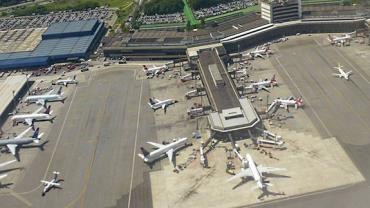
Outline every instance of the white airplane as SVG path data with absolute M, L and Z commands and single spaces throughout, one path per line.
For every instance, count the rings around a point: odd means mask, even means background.
M 242 165 L 241 172 L 230 178 L 226 181 L 230 181 L 239 178 L 245 179 L 248 177 L 252 177 L 256 183 L 257 185 L 253 189 L 253 190 L 257 188 L 261 189 L 262 190 L 268 186 L 272 186 L 273 185 L 269 183 L 265 183 L 263 180 L 263 174 L 265 173 L 269 173 L 279 171 L 283 171 L 287 169 L 281 168 L 266 167 L 261 165 L 256 166 L 256 165 L 252 158 L 249 154 L 246 154 L 246 158 L 242 158 L 239 154 L 239 157 L 242 161 Z M 238 152 L 236 151 L 234 150 L 234 152 Z
M 78 81 L 76 79 L 76 75 L 74 75 L 73 78 L 70 78 L 62 80 L 58 80 L 54 83 L 58 85 L 63 85 L 67 87 L 69 83 L 70 84 L 78 84 Z
M 1 168 L 10 164 L 16 161 L 17 160 L 10 160 L 12 161 L 8 161 L 0 164 L 0 168 Z M 0 176 L 0 180 L 1 180 L 6 177 L 7 177 L 7 174 L 3 174 L 1 175 Z
M 187 144 L 187 138 L 182 138 L 175 141 L 173 142 L 165 145 L 152 142 L 147 142 L 147 143 L 152 145 L 157 148 L 157 149 L 151 152 L 149 152 L 145 149 L 142 147 L 140 148 L 142 152 L 142 154 L 138 154 L 139 157 L 143 159 L 145 163 L 149 163 L 150 164 L 159 159 L 165 155 L 167 155 L 168 158 L 170 162 L 174 165 L 173 156 L 175 152 L 181 148 L 185 147 Z
M 57 92 L 57 93 L 52 94 L 54 91 L 54 89 L 53 89 L 46 93 L 42 95 L 35 95 L 27 96 L 25 100 L 27 102 L 34 102 L 40 105 L 46 106 L 45 105 L 45 103 L 48 101 L 58 101 L 65 102 L 63 101 L 67 98 L 63 97 L 62 86 L 61 86 Z
M 7 146 L 7 147 L 11 153 L 15 156 L 17 160 L 19 160 L 18 155 L 18 147 L 20 147 L 24 145 L 34 143 L 38 144 L 39 143 L 42 136 L 43 136 L 43 132 L 39 134 L 39 128 L 36 129 L 33 134 L 32 137 L 24 137 L 27 132 L 33 128 L 31 127 L 30 127 L 17 136 L 15 138 L 9 139 L 0 140 L 0 146 Z
M 264 90 L 268 92 L 270 91 L 266 88 L 269 87 L 277 86 L 277 84 L 278 84 L 276 80 L 275 75 L 273 75 L 273 76 L 269 81 L 268 79 L 264 80 L 260 80 L 259 82 L 252 83 L 248 86 L 244 88 L 249 89 L 254 89 L 257 93 L 257 91 Z
M 36 121 L 47 120 L 52 122 L 55 117 L 51 116 L 51 115 L 53 111 L 51 111 L 51 106 L 49 105 L 45 111 L 42 113 L 38 113 L 45 107 L 41 107 L 32 113 L 31 114 L 27 114 L 15 115 L 11 117 L 11 119 L 13 122 L 13 126 L 17 125 L 20 122 L 25 122 L 27 125 L 32 126 L 33 126 L 35 120 Z
M 342 67 L 339 63 L 337 67 L 332 67 L 336 69 L 337 69 L 339 73 L 333 73 L 333 77 L 334 76 L 341 78 L 346 78 L 344 79 L 349 80 L 350 75 L 352 75 L 352 71 L 345 72 L 342 68 L 343 68 L 343 65 Z
M 55 171 L 53 172 L 54 176 L 53 179 L 49 181 L 41 180 L 41 183 L 45 186 L 42 192 L 42 196 L 44 196 L 50 189 L 55 188 L 61 188 L 61 184 L 57 182 L 59 181 L 63 181 L 61 180 L 57 180 L 57 178 L 60 173 Z
M 328 40 L 329 40 L 331 44 L 344 44 L 346 42 L 351 40 L 351 35 L 352 34 L 348 33 L 343 36 L 333 36 L 329 34 L 328 36 Z
M 167 71 L 168 71 L 169 67 L 167 65 L 157 66 L 153 65 L 153 66 L 148 68 L 146 65 L 143 65 L 143 68 L 146 73 L 147 76 L 158 76 L 158 75 L 163 73 Z
M 297 109 L 299 108 L 297 107 L 303 107 L 304 103 L 303 104 L 303 99 L 301 98 L 293 98 L 292 96 L 287 99 L 281 99 L 279 98 L 274 100 L 274 101 L 279 103 L 280 105 L 280 107 L 282 107 L 286 109 L 288 109 L 289 106 L 294 106 L 296 110 Z
M 151 108 L 155 111 L 160 108 L 162 108 L 166 114 L 166 110 L 168 106 L 174 104 L 178 102 L 177 100 L 171 99 L 161 100 L 163 101 L 153 98 L 149 98 L 149 102 L 148 103 Z
M 264 55 L 267 55 L 268 58 L 268 55 L 272 53 L 270 49 L 268 48 L 270 47 L 257 47 L 256 49 L 248 53 L 249 56 L 253 58 L 264 58 Z

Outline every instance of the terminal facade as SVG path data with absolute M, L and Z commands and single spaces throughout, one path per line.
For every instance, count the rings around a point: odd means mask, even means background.
M 276 23 L 289 21 L 296 20 L 300 19 L 302 16 L 302 5 L 301 0 L 263 0 L 265 1 L 261 1 L 261 17 L 271 23 Z
M 84 59 L 88 58 L 91 52 L 98 46 L 103 35 L 106 30 L 103 23 L 95 19 L 96 20 L 88 20 L 58 23 L 51 25 L 42 35 L 40 43 L 31 51 L 24 51 L 16 52 L 0 53 L 0 70 L 4 69 L 44 67 L 54 63 Z

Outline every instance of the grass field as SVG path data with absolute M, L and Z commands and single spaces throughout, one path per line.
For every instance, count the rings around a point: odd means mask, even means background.
M 193 13 L 192 10 L 188 4 L 187 0 L 183 0 L 184 6 L 184 14 L 185 16 L 188 20 L 192 26 L 195 26 L 200 24 L 199 20 L 198 20 L 195 18 Z
M 215 21 L 222 19 L 229 18 L 227 17 L 234 16 L 239 16 L 248 14 L 261 11 L 260 10 L 260 5 L 256 5 L 254 6 L 248 7 L 244 9 L 231 12 L 216 16 L 210 17 L 205 19 L 206 22 Z

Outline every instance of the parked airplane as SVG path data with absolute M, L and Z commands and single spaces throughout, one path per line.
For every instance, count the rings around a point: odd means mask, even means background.
M 334 76 L 341 78 L 345 78 L 347 81 L 349 78 L 351 74 L 352 76 L 352 71 L 345 72 L 342 68 L 343 66 L 342 67 L 339 63 L 337 67 L 333 67 L 333 68 L 337 69 L 339 73 L 333 73 L 333 77 Z
M 265 173 L 269 173 L 279 171 L 283 171 L 287 169 L 281 168 L 265 167 L 261 165 L 256 166 L 256 165 L 252 158 L 249 154 L 246 154 L 246 158 L 242 158 L 242 165 L 241 172 L 230 178 L 226 181 L 230 181 L 235 179 L 240 178 L 244 179 L 248 177 L 252 177 L 256 183 L 257 185 L 252 189 L 254 189 L 258 188 L 262 190 L 268 186 L 272 186 L 272 184 L 266 183 L 263 180 L 263 174 Z
M 59 179 L 58 181 L 57 178 L 60 173 L 55 171 L 53 173 L 54 175 L 53 179 L 49 181 L 41 180 L 41 183 L 45 186 L 42 192 L 42 196 L 44 196 L 50 189 L 55 188 L 61 188 L 61 184 L 59 182 L 64 180 Z
M 26 114 L 16 115 L 12 116 L 11 120 L 13 121 L 13 126 L 17 125 L 20 122 L 24 122 L 28 124 L 29 126 L 33 126 L 35 120 L 36 121 L 47 120 L 51 122 L 52 122 L 55 117 L 56 116 L 51 116 L 51 115 L 53 111 L 51 111 L 51 106 L 49 105 L 46 110 L 42 113 L 38 113 L 45 107 L 41 107 L 32 113 L 30 114 Z
M 267 55 L 268 58 L 268 56 L 271 52 L 272 51 L 268 48 L 270 47 L 257 47 L 256 49 L 248 53 L 249 56 L 253 58 L 264 58 L 264 55 Z
M 70 78 L 62 80 L 58 80 L 54 83 L 58 85 L 63 85 L 67 87 L 69 83 L 70 84 L 78 84 L 78 81 L 76 79 L 76 75 L 74 75 L 73 78 Z
M 346 42 L 351 40 L 351 34 L 353 33 L 348 33 L 343 36 L 333 36 L 329 34 L 328 36 L 328 40 L 329 40 L 331 44 L 344 44 Z
M 27 96 L 25 100 L 27 102 L 34 102 L 36 103 L 44 106 L 47 101 L 58 101 L 65 102 L 63 101 L 67 98 L 63 97 L 62 86 L 61 86 L 57 92 L 57 93 L 52 94 L 54 91 L 54 89 L 53 89 L 46 93 L 42 95 L 35 95 Z
M 289 98 L 285 99 L 280 99 L 280 98 L 273 100 L 279 103 L 280 105 L 280 107 L 282 107 L 286 109 L 288 109 L 289 106 L 294 106 L 296 110 L 297 109 L 299 108 L 297 107 L 303 107 L 304 103 L 303 104 L 303 99 L 301 98 L 293 98 L 291 95 Z
M 16 161 L 17 160 L 10 160 L 12 161 L 8 161 L 0 164 L 0 168 L 1 168 L 10 164 Z M 7 174 L 3 174 L 1 175 L 0 176 L 0 180 L 1 180 L 6 177 L 7 177 Z
M 157 66 L 153 65 L 153 66 L 149 68 L 145 65 L 143 65 L 144 68 L 144 72 L 145 70 L 147 76 L 158 76 L 158 75 L 163 73 L 167 71 L 168 71 L 169 67 L 167 65 Z
M 155 111 L 160 108 L 162 108 L 166 114 L 166 110 L 168 106 L 174 104 L 178 102 L 177 100 L 171 99 L 167 99 L 162 101 L 154 98 L 153 96 L 153 98 L 149 98 L 149 102 L 148 103 L 151 108 Z
M 157 149 L 151 152 L 148 152 L 147 150 L 142 147 L 140 148 L 142 152 L 142 154 L 138 154 L 139 157 L 143 159 L 145 163 L 149 163 L 150 164 L 164 156 L 166 154 L 170 162 L 175 165 L 173 160 L 173 156 L 175 152 L 181 148 L 185 147 L 187 144 L 187 138 L 182 138 L 175 141 L 173 142 L 165 145 L 152 142 L 147 142 L 147 143 L 152 145 L 157 148 Z
M 262 90 L 264 90 L 268 92 L 270 91 L 266 88 L 269 87 L 277 86 L 277 84 L 278 84 L 276 80 L 275 75 L 273 75 L 273 77 L 269 80 L 267 79 L 262 81 L 261 79 L 259 82 L 252 83 L 248 86 L 244 88 L 248 89 L 252 89 L 256 91 L 256 92 Z
M 15 138 L 9 139 L 0 140 L 0 146 L 7 146 L 7 147 L 11 153 L 15 156 L 18 161 L 19 161 L 18 152 L 18 148 L 22 146 L 27 144 L 34 143 L 38 144 L 40 140 L 43 135 L 43 133 L 40 133 L 39 135 L 39 128 L 36 129 L 33 134 L 32 137 L 25 137 L 25 135 L 28 131 L 32 129 L 32 127 L 30 127 L 17 136 Z M 42 147 L 41 144 L 40 147 Z

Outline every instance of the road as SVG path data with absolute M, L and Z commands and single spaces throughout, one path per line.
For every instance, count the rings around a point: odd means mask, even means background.
M 294 39 L 278 46 L 276 56 L 270 59 L 287 85 L 292 91 L 294 95 L 302 96 L 306 104 L 305 111 L 318 130 L 323 139 L 333 136 L 336 137 L 349 156 L 366 179 L 364 183 L 338 189 L 325 191 L 324 193 L 312 193 L 302 196 L 298 196 L 294 198 L 265 203 L 261 207 L 368 207 L 370 202 L 370 189 L 369 185 L 370 173 L 370 168 L 368 160 L 370 157 L 370 86 L 368 74 L 364 70 L 368 67 L 358 65 L 354 62 L 343 52 L 335 47 L 321 44 L 318 40 L 312 38 L 308 39 Z M 352 69 L 354 73 L 350 81 L 342 80 L 332 76 L 334 68 L 339 62 L 347 71 Z

